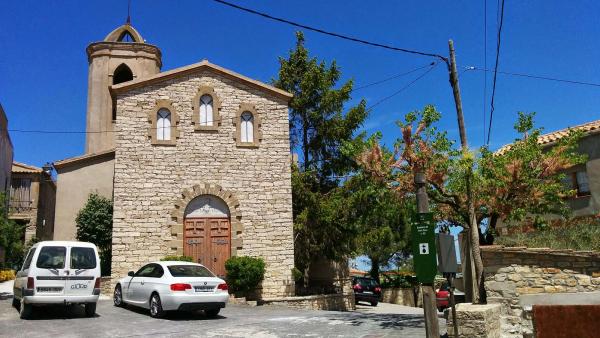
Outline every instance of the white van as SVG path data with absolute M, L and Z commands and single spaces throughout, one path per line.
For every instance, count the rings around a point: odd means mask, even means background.
M 28 253 L 21 269 L 17 273 L 14 285 L 14 292 L 13 305 L 19 309 L 21 319 L 29 317 L 32 311 L 32 306 L 48 304 L 84 304 L 86 316 L 90 317 L 94 316 L 100 292 L 100 261 L 97 248 L 93 243 L 70 241 L 42 241 L 32 246 Z

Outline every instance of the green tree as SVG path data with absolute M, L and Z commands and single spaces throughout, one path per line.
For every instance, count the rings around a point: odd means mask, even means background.
M 111 200 L 92 192 L 89 196 L 85 206 L 79 211 L 76 218 L 77 234 L 77 240 L 94 243 L 98 248 L 100 252 L 102 275 L 110 275 L 111 259 L 113 218 L 113 204 Z
M 413 205 L 408 203 L 395 191 L 389 189 L 385 184 L 362 173 L 348 180 L 344 186 L 349 196 L 349 207 L 352 212 L 348 221 L 354 223 L 358 230 L 356 254 L 361 255 L 366 255 L 371 263 L 370 275 L 379 281 L 379 273 L 381 268 L 389 266 L 390 260 L 398 255 L 402 256 L 409 251 L 409 225 L 408 218 L 412 211 Z
M 8 212 L 6 195 L 4 193 L 0 193 L 0 245 L 3 249 L 5 254 L 5 258 L 2 266 L 13 269 L 18 269 L 22 263 L 24 254 L 24 248 L 23 239 L 25 231 L 25 225 L 21 225 L 14 221 L 8 218 Z
M 514 129 L 523 135 L 513 143 L 494 153 L 483 147 L 479 153 L 464 156 L 453 147 L 453 142 L 448 140 L 445 133 L 438 131 L 435 125 L 441 116 L 433 106 L 426 106 L 423 110 L 407 114 L 404 122 L 399 123 L 402 137 L 398 142 L 394 156 L 390 160 L 384 156 L 381 148 L 377 143 L 357 157 L 362 166 L 375 177 L 387 183 L 401 194 L 411 195 L 416 190 L 412 181 L 414 173 L 421 170 L 425 172 L 428 185 L 428 191 L 438 220 L 448 226 L 468 226 L 469 222 L 465 180 L 470 168 L 474 168 L 472 182 L 477 224 L 482 243 L 487 243 L 481 230 L 485 224 L 493 229 L 499 220 L 507 223 L 523 221 L 524 217 L 556 213 L 567 216 L 569 212 L 564 197 L 574 194 L 561 182 L 564 178 L 563 170 L 584 161 L 585 157 L 577 154 L 577 146 L 581 133 L 572 132 L 547 150 L 537 141 L 542 130 L 534 128 L 533 120 L 534 114 L 519 113 L 519 118 Z M 483 291 L 483 272 L 477 272 L 478 284 Z
M 340 152 L 344 143 L 353 139 L 356 132 L 367 116 L 364 100 L 344 112 L 344 105 L 350 99 L 353 84 L 351 80 L 346 82 L 336 89 L 341 73 L 335 62 L 328 64 L 310 56 L 304 45 L 304 35 L 298 31 L 296 46 L 287 57 L 281 57 L 278 78 L 273 81 L 275 86 L 294 94 L 290 104 L 290 137 L 292 149 L 301 152 L 301 164 L 292 167 L 292 185 L 296 265 L 307 277 L 310 263 L 318 258 L 324 258 L 339 260 L 353 251 L 353 237 L 356 231 L 347 225 L 343 217 L 345 206 L 343 191 L 339 188 L 339 176 L 349 173 L 356 166 L 353 158 L 345 156 Z

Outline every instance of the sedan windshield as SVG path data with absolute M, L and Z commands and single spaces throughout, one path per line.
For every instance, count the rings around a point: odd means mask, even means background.
M 173 277 L 215 277 L 209 270 L 202 266 L 192 265 L 173 265 L 168 267 L 170 272 Z

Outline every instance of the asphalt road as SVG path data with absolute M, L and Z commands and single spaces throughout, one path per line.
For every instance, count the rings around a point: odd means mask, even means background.
M 297 310 L 284 307 L 268 306 L 253 307 L 238 305 L 228 305 L 216 319 L 207 319 L 200 313 L 181 313 L 171 314 L 165 319 L 152 319 L 146 311 L 131 307 L 125 308 L 115 308 L 111 301 L 103 300 L 99 301 L 96 318 L 85 318 L 83 308 L 79 306 L 66 307 L 56 306 L 35 309 L 31 320 L 20 320 L 17 311 L 11 305 L 11 299 L 0 300 L 0 336 L 5 337 L 127 337 L 146 336 L 171 337 L 318 337 L 425 337 L 425 331 L 422 310 L 395 305 L 380 303 L 377 308 L 361 305 L 356 312 L 344 312 Z

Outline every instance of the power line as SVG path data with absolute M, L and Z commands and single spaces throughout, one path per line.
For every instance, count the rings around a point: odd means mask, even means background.
M 434 63 L 429 66 L 430 67 L 429 69 L 402 88 L 388 96 L 383 98 L 376 102 L 366 109 L 367 111 L 371 111 L 374 107 L 391 98 L 399 94 L 410 87 L 412 85 L 422 78 L 434 69 L 437 64 L 438 63 Z
M 352 90 L 355 91 L 360 90 L 365 88 L 383 83 L 403 76 L 410 74 L 414 72 L 425 68 L 429 66 L 431 66 L 436 62 L 433 62 L 429 64 L 421 67 L 416 68 L 412 70 L 395 75 L 375 82 L 358 87 Z
M 596 87 L 600 87 L 600 83 L 584 82 L 580 81 L 563 79 L 546 76 L 542 76 L 522 73 L 518 73 L 502 71 L 497 71 L 499 74 L 515 76 L 529 78 L 545 80 L 558 82 L 574 84 L 592 86 Z M 494 70 L 471 66 L 469 67 L 465 67 L 470 69 L 475 70 L 487 72 L 491 72 Z
M 485 145 L 486 139 L 486 118 L 487 112 L 486 114 L 487 100 L 487 73 L 484 73 L 483 106 L 483 142 Z M 487 68 L 487 0 L 483 0 L 484 2 L 484 68 Z
M 240 6 L 223 0 L 212 0 L 212 1 L 234 8 L 253 14 L 272 20 L 308 30 L 331 36 L 367 45 L 386 49 L 401 52 L 413 54 L 438 58 L 447 61 L 447 58 L 441 55 L 432 53 L 424 52 L 408 49 L 393 46 L 372 42 L 362 39 L 320 29 L 295 22 L 282 18 L 277 17 L 245 7 Z
M 501 42 L 501 33 L 503 24 L 504 6 L 504 0 L 501 0 L 501 6 L 499 12 L 500 12 L 500 16 L 498 28 L 497 40 L 496 57 L 492 87 L 491 105 L 490 112 L 490 116 L 488 129 L 487 140 L 486 144 L 489 145 L 491 133 L 492 124 L 493 120 L 493 114 L 495 109 L 494 104 L 496 87 L 496 83 L 498 70 L 499 58 Z

